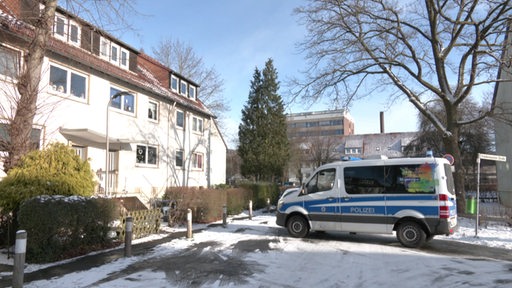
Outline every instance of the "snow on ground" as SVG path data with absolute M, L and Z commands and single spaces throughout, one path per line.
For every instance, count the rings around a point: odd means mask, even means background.
M 26 283 L 25 287 L 120 287 L 124 288 L 143 287 L 352 287 L 512 287 L 512 266 L 510 262 L 485 259 L 454 258 L 450 256 L 437 255 L 416 249 L 408 249 L 398 245 L 379 245 L 370 241 L 362 242 L 354 241 L 349 234 L 336 238 L 318 239 L 313 238 L 299 239 L 288 237 L 284 228 L 276 226 L 274 215 L 258 213 L 251 219 L 230 220 L 225 228 L 220 225 L 194 234 L 193 239 L 180 238 L 158 246 L 144 255 L 119 259 L 108 264 L 85 271 L 69 274 L 56 278 Z M 450 237 L 439 236 L 435 239 L 444 239 L 512 250 L 512 228 L 498 223 L 480 227 L 475 238 L 475 220 L 459 218 L 460 230 Z M 184 264 L 176 264 L 183 254 L 199 263 L 211 261 L 210 265 L 197 266 L 188 271 Z M 385 241 L 398 243 L 394 235 L 371 235 Z M 26 271 L 34 271 L 48 265 L 30 265 Z M 147 241 L 164 235 L 156 235 L 136 241 Z M 244 246 L 240 243 L 252 243 L 252 246 Z M 9 261 L 0 258 L 0 263 Z M 196 255 L 189 251 L 199 251 Z M 225 269 L 233 269 L 233 274 Z M 211 270 L 216 267 L 221 270 Z

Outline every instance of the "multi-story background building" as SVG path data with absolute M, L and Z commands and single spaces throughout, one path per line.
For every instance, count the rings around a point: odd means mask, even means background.
M 384 133 L 384 113 L 380 114 L 380 133 L 368 134 L 354 134 L 355 128 L 354 120 L 346 110 L 329 110 L 312 112 L 289 114 L 287 118 L 288 126 L 288 135 L 292 149 L 292 155 L 288 170 L 287 178 L 289 182 L 297 184 L 305 180 L 319 166 L 326 163 L 348 159 L 358 159 L 384 156 L 389 158 L 404 157 L 404 149 L 416 136 L 416 132 Z
M 343 110 L 333 110 L 309 112 L 295 113 L 287 114 L 287 131 L 289 139 L 300 139 L 306 137 L 335 136 L 348 135 L 354 134 L 354 123 L 350 115 L 346 110 L 342 109 Z
M 36 147 L 43 148 L 53 142 L 67 143 L 84 159 L 88 160 L 97 177 L 97 191 L 99 195 L 109 192 L 107 196 L 125 195 L 136 196 L 146 203 L 162 194 L 168 186 L 208 186 L 225 183 L 226 159 L 226 144 L 216 124 L 215 117 L 200 100 L 200 85 L 186 78 L 118 39 L 58 7 L 51 38 L 45 55 L 40 83 L 36 115 L 33 126 L 32 138 Z M 0 136 L 8 140 L 7 126 L 15 110 L 16 82 L 35 27 L 30 24 L 32 13 L 38 13 L 33 5 L 39 1 L 8 1 L 0 5 Z

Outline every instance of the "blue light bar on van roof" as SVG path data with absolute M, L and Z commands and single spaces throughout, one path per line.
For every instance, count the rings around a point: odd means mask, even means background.
M 362 160 L 361 158 L 350 156 L 342 156 L 341 159 L 341 161 L 353 161 Z

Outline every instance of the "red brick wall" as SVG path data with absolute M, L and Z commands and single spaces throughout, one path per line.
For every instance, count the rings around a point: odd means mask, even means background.
M 20 10 L 21 2 L 20 0 L 4 0 L 0 1 L 0 9 L 6 13 L 12 16 L 19 18 L 20 14 Z

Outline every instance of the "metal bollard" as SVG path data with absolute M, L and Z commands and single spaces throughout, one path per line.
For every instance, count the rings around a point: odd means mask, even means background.
M 24 230 L 20 230 L 16 232 L 15 252 L 14 259 L 13 275 L 12 282 L 13 288 L 19 288 L 23 287 L 24 269 L 26 252 L 27 236 L 27 232 Z
M 189 207 L 189 209 L 187 209 L 187 238 L 192 238 L 192 211 Z
M 266 209 L 267 213 L 270 213 L 270 198 L 267 198 L 266 201 Z
M 133 227 L 133 218 L 130 216 L 129 215 L 126 219 L 125 234 L 125 239 L 124 256 L 127 257 L 131 257 L 132 255 L 132 247 Z
M 225 228 L 227 225 L 227 206 L 225 205 L 223 205 L 223 215 L 222 213 L 223 217 L 222 215 L 223 219 L 223 227 Z
M 252 220 L 252 218 L 253 210 L 252 212 L 253 206 L 252 208 L 253 204 L 251 199 L 249 202 L 249 220 Z

